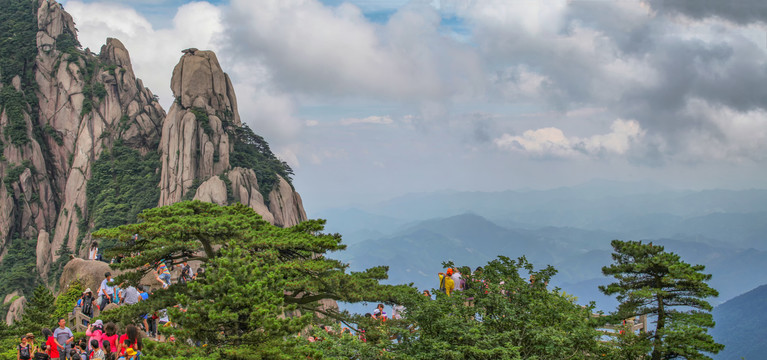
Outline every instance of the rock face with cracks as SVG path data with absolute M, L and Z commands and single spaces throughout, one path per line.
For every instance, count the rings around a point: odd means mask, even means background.
M 47 279 L 54 265 L 66 262 L 69 253 L 84 258 L 91 242 L 90 233 L 94 228 L 93 214 L 100 209 L 90 208 L 88 186 L 94 175 L 93 165 L 118 144 L 142 155 L 160 154 L 158 165 L 141 176 L 160 175 L 158 207 L 193 198 L 220 204 L 242 203 L 252 208 L 270 222 L 283 227 L 292 226 L 306 219 L 301 198 L 286 179 L 278 176 L 269 193 L 262 193 L 256 170 L 232 166 L 230 158 L 235 151 L 235 130 L 242 125 L 232 82 L 222 69 L 214 53 L 195 49 L 184 50 L 178 65 L 174 68 L 171 84 L 175 100 L 167 114 L 154 95 L 134 73 L 129 52 L 118 39 L 108 38 L 98 54 L 62 43 L 68 36 L 76 42 L 77 32 L 72 17 L 54 0 L 39 0 L 33 41 L 38 51 L 34 61 L 34 86 L 27 85 L 17 76 L 0 87 L 10 87 L 23 96 L 34 93 L 37 103 L 23 105 L 22 119 L 27 140 L 24 144 L 12 144 L 6 140 L 11 116 L 7 107 L 0 107 L 0 224 L 0 261 L 7 254 L 11 239 L 36 239 L 35 266 L 37 271 L 49 284 L 74 278 L 68 274 L 60 279 Z
M 235 140 L 234 129 L 242 126 L 237 106 L 237 101 L 231 81 L 221 68 L 214 52 L 193 49 L 184 49 L 181 59 L 174 69 L 171 84 L 175 99 L 163 124 L 160 148 L 162 155 L 162 165 L 160 206 L 172 204 L 189 197 L 222 205 L 234 202 L 240 202 L 252 208 L 266 220 L 276 225 L 286 227 L 293 226 L 306 219 L 301 199 L 286 180 L 280 176 L 266 199 L 260 192 L 257 176 L 253 170 L 239 167 L 232 168 L 230 162 Z

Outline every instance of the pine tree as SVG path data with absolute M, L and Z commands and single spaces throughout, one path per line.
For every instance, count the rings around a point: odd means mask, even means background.
M 39 334 L 42 328 L 52 328 L 56 326 L 55 311 L 55 298 L 50 290 L 43 285 L 39 285 L 34 291 L 31 298 L 26 304 L 21 320 L 17 325 L 20 333 L 32 333 Z
M 602 269 L 603 274 L 614 277 L 619 281 L 605 286 L 600 286 L 600 290 L 607 295 L 616 295 L 620 303 L 617 311 L 614 315 L 618 318 L 627 318 L 640 315 L 654 316 L 656 320 L 656 328 L 648 339 L 652 347 L 651 360 L 682 358 L 689 359 L 710 359 L 704 352 L 716 354 L 725 347 L 715 342 L 712 336 L 707 333 L 707 329 L 715 326 L 710 312 L 713 308 L 704 298 L 719 296 L 718 292 L 706 283 L 712 276 L 701 272 L 706 268 L 702 265 L 691 265 L 681 260 L 679 255 L 664 251 L 664 247 L 635 241 L 612 240 L 611 244 L 614 250 L 612 257 L 615 263 Z
M 201 261 L 206 272 L 195 280 L 185 284 L 174 284 L 167 289 L 155 291 L 148 301 L 104 313 L 102 318 L 125 323 L 130 322 L 141 314 L 167 308 L 172 321 L 180 325 L 175 332 L 178 338 L 204 342 L 207 355 L 224 358 L 259 359 L 264 358 L 283 359 L 304 358 L 317 352 L 308 348 L 304 339 L 295 336 L 311 325 L 319 323 L 318 313 L 342 321 L 345 315 L 322 307 L 320 300 L 330 299 L 348 302 L 383 301 L 414 293 L 416 289 L 406 286 L 379 285 L 379 280 L 386 278 L 387 267 L 376 267 L 362 272 L 346 273 L 347 265 L 325 257 L 325 253 L 345 249 L 339 234 L 323 234 L 324 220 L 309 220 L 289 228 L 280 228 L 265 221 L 252 209 L 239 203 L 223 206 L 197 201 L 189 201 L 147 210 L 138 215 L 142 222 L 98 231 L 93 236 L 104 239 L 117 239 L 122 242 L 117 251 L 131 255 L 115 266 L 126 271 L 117 280 L 134 284 L 153 268 L 144 265 L 163 261 L 170 268 L 183 257 Z

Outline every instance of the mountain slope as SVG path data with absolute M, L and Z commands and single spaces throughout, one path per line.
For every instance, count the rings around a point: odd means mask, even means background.
M 763 285 L 757 288 L 730 300 L 714 308 L 713 314 L 716 325 L 711 332 L 716 341 L 725 345 L 725 349 L 713 358 L 717 360 L 763 359 L 767 351 L 767 327 L 763 326 L 767 319 L 767 285 Z

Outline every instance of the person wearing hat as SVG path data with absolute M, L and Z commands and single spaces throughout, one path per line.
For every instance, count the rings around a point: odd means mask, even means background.
M 449 296 L 450 296 L 454 288 L 455 284 L 452 278 L 453 272 L 452 268 L 447 268 L 446 274 L 441 272 L 438 274 L 440 281 L 440 285 L 439 289 Z
M 99 305 L 98 304 L 89 287 L 83 293 L 80 299 L 78 300 L 77 305 L 81 308 L 81 312 L 87 317 L 92 318 L 94 314 L 93 308 Z M 87 321 L 83 320 L 83 325 L 87 325 Z
M 125 353 L 125 359 L 128 360 L 133 360 L 136 358 L 137 352 L 132 348 L 128 348 Z
M 85 334 L 88 338 L 88 342 L 87 342 L 89 350 L 95 350 L 91 346 L 92 340 L 95 340 L 100 345 L 103 333 L 103 323 L 100 319 L 90 324 L 89 324 Z

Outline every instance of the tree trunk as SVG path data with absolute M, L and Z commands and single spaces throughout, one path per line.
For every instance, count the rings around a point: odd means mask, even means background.
M 658 303 L 658 317 L 656 329 L 653 338 L 653 350 L 651 356 L 651 360 L 662 360 L 662 341 L 660 332 L 665 326 L 665 311 L 663 302 L 663 298 L 660 294 L 656 296 Z

